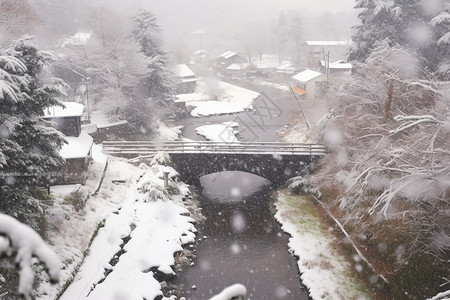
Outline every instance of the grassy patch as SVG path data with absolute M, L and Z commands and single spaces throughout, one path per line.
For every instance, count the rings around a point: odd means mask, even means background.
M 333 286 L 340 288 L 334 288 L 330 285 L 329 290 L 325 291 L 326 295 L 325 299 L 372 299 L 376 298 L 371 291 L 369 285 L 361 279 L 361 274 L 354 268 L 351 254 L 347 257 L 339 242 L 335 242 L 339 238 L 333 234 L 332 226 L 327 222 L 321 207 L 314 200 L 307 196 L 292 195 L 285 191 L 281 191 L 282 196 L 276 204 L 284 224 L 288 223 L 294 226 L 300 240 L 304 240 L 306 245 L 311 242 L 309 246 L 303 246 L 303 249 L 297 253 L 300 257 L 300 263 L 304 270 L 314 270 L 310 272 L 320 272 L 316 275 L 322 277 L 325 282 L 333 282 Z M 308 257 L 308 260 L 302 260 L 302 252 L 304 257 Z M 315 246 L 312 242 L 318 243 Z

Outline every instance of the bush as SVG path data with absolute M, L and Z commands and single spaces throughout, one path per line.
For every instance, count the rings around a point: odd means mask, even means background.
M 318 200 L 322 197 L 320 190 L 313 186 L 313 184 L 306 178 L 301 176 L 297 176 L 292 178 L 287 181 L 288 189 L 293 193 L 297 194 L 302 195 L 306 194 L 311 196 Z

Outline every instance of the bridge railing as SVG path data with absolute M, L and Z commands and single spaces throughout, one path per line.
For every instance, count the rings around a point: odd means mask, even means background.
M 254 154 L 275 154 L 312 155 L 326 155 L 326 149 L 324 145 L 316 144 L 277 142 L 223 142 L 201 141 L 171 141 L 163 142 L 141 141 L 106 141 L 102 143 L 105 151 L 111 154 L 149 154 L 164 151 L 170 153 L 231 153 Z

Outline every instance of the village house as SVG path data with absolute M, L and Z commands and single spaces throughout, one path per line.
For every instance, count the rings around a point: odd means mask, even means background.
M 51 184 L 84 184 L 87 178 L 88 171 L 92 156 L 93 138 L 85 132 L 81 130 L 81 117 L 83 112 L 84 106 L 81 104 L 73 102 L 64 102 L 65 107 L 54 106 L 45 110 L 43 119 L 50 121 L 57 130 L 64 134 L 66 142 L 62 147 L 59 153 L 65 161 L 65 163 L 58 172 L 52 173 Z
M 246 77 L 249 73 L 250 72 L 255 69 L 253 65 L 249 63 L 234 63 L 232 64 L 226 68 L 226 71 L 227 75 L 234 77 Z
M 282 61 L 276 69 L 276 73 L 281 76 L 286 77 L 291 77 L 299 71 L 299 69 L 294 62 L 288 61 Z
M 264 77 L 271 75 L 276 73 L 276 69 L 279 65 L 279 59 L 278 55 L 270 55 L 264 54 L 266 55 L 260 55 L 262 56 L 257 59 L 253 60 L 252 63 L 256 69 L 257 71 L 257 75 Z
M 328 59 L 327 55 L 329 54 L 330 61 L 334 61 L 340 59 L 346 58 L 347 49 L 349 45 L 349 41 L 306 41 L 307 49 L 307 61 L 308 67 L 315 70 L 320 68 L 320 61 L 322 60 L 324 61 Z
M 312 100 L 319 97 L 323 94 L 325 83 L 326 85 L 325 77 L 322 73 L 307 69 L 307 70 L 299 73 L 291 77 L 296 85 L 292 88 L 295 93 L 308 100 Z
M 181 94 L 194 93 L 196 89 L 197 85 L 198 78 L 195 74 L 187 65 L 183 64 L 179 64 L 174 66 L 173 71 L 177 82 L 176 91 L 177 94 Z
M 238 52 L 228 51 L 223 53 L 217 58 L 216 63 L 216 67 L 220 70 L 226 70 L 227 67 L 231 65 L 236 63 L 237 64 L 247 63 L 248 62 L 246 58 L 242 57 Z

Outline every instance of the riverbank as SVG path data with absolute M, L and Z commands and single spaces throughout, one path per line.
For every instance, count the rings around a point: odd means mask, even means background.
M 374 298 L 370 289 L 357 273 L 362 271 L 363 267 L 360 263 L 361 259 L 357 256 L 350 258 L 344 255 L 337 242 L 337 236 L 333 234 L 333 228 L 328 226 L 320 214 L 319 209 L 307 196 L 291 194 L 288 190 L 279 190 L 275 204 L 277 209 L 276 218 L 282 225 L 282 229 L 291 235 L 288 246 L 294 255 L 298 257 L 298 266 L 301 273 L 301 281 L 308 287 L 311 297 L 315 300 L 322 299 L 326 300 L 351 299 L 366 300 Z
M 51 210 L 49 241 L 51 246 L 60 257 L 64 265 L 59 285 L 52 285 L 44 281 L 40 283 L 35 292 L 35 297 L 41 299 L 66 299 L 70 300 L 83 299 L 139 299 L 143 297 L 147 299 L 172 299 L 163 297 L 164 280 L 175 276 L 176 257 L 183 252 L 183 245 L 195 242 L 195 220 L 190 217 L 191 196 L 187 185 L 177 179 L 177 172 L 168 166 L 168 157 L 158 154 L 148 165 L 133 166 L 124 160 L 111 157 L 99 192 L 85 200 L 83 196 L 91 186 L 89 182 L 75 194 L 68 193 L 70 187 L 64 186 L 53 191 L 54 204 Z M 168 189 L 164 187 L 163 172 L 169 171 Z

